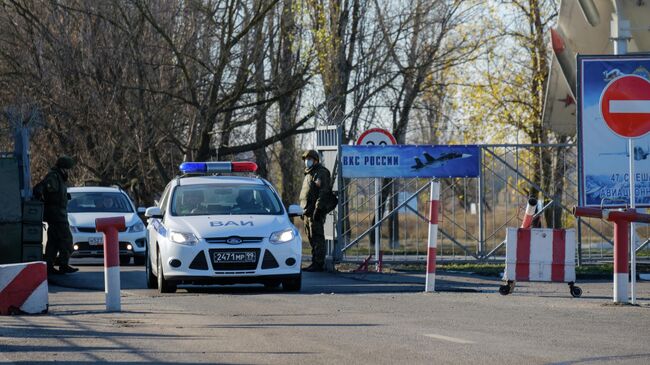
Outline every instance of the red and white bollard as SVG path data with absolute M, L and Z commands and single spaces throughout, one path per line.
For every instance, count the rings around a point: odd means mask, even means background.
M 537 199 L 533 198 L 528 199 L 528 204 L 526 208 L 524 217 L 520 228 L 530 228 L 532 223 L 535 212 L 537 205 Z
M 628 292 L 628 241 L 631 222 L 650 224 L 650 214 L 645 214 L 637 213 L 635 209 L 619 210 L 613 210 L 584 207 L 574 207 L 573 212 L 576 217 L 586 217 L 601 218 L 608 221 L 614 222 L 614 276 L 613 297 L 614 303 L 629 303 Z
M 125 231 L 125 221 L 124 217 L 114 217 L 110 218 L 97 218 L 95 222 L 97 231 L 104 233 L 104 254 L 106 310 L 108 311 L 117 312 L 121 311 L 120 290 L 119 244 L 118 231 Z
M 430 208 L 428 238 L 427 274 L 426 275 L 425 292 L 435 292 L 436 253 L 437 244 L 438 224 L 439 202 L 440 189 L 439 182 L 432 180 L 430 184 Z
M 627 221 L 620 220 L 615 222 L 614 231 L 615 242 L 614 247 L 614 260 L 613 297 L 615 303 L 628 303 L 628 241 L 630 229 L 630 223 Z

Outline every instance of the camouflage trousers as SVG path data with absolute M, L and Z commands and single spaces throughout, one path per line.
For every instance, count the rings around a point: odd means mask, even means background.
M 313 220 L 313 218 L 305 218 L 305 231 L 309 240 L 312 250 L 312 264 L 323 267 L 325 263 L 326 247 L 324 232 L 324 221 Z
M 58 254 L 58 264 L 63 266 L 68 265 L 69 259 L 73 249 L 72 237 L 69 225 L 67 222 L 53 222 L 48 224 L 47 235 L 47 240 L 45 252 L 45 260 L 49 268 L 53 266 Z

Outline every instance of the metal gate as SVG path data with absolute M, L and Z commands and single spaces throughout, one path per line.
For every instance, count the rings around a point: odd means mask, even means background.
M 530 189 L 538 191 L 544 210 L 539 214 L 545 226 L 556 228 L 577 227 L 578 253 L 579 260 L 597 261 L 611 259 L 613 226 L 599 219 L 574 219 L 570 209 L 578 203 L 577 147 L 567 144 L 554 144 L 540 145 L 524 144 L 514 145 L 481 145 L 481 174 L 479 178 L 440 179 L 441 184 L 438 247 L 438 261 L 476 261 L 503 260 L 506 227 L 520 226 Z M 335 244 L 331 245 L 330 254 L 335 261 L 361 262 L 375 254 L 375 228 L 379 227 L 384 262 L 416 263 L 425 261 L 427 252 L 428 198 L 428 179 L 409 178 L 383 179 L 378 190 L 373 179 L 362 179 L 339 179 L 339 209 L 334 213 L 337 218 L 330 221 L 330 229 L 339 233 Z M 541 166 L 542 148 L 553 156 L 552 176 L 540 176 L 551 180 L 550 189 L 543 189 L 532 181 L 536 166 Z M 647 226 L 637 229 L 640 237 L 648 237 L 650 232 Z M 648 250 L 647 243 L 638 250 Z M 378 202 L 380 215 L 377 220 Z

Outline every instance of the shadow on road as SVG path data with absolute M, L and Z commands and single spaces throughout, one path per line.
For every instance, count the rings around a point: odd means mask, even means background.
M 423 292 L 425 281 L 423 274 L 385 273 L 314 273 L 304 272 L 302 290 L 296 293 L 283 292 L 281 288 L 273 288 L 260 285 L 244 285 L 196 286 L 180 285 L 178 294 L 186 293 L 197 294 L 221 294 L 250 295 L 276 293 L 297 294 L 359 294 Z M 50 277 L 51 292 L 63 292 L 67 290 L 85 290 L 104 291 L 104 279 L 103 266 L 94 266 L 82 266 L 79 272 L 67 275 L 58 275 Z M 485 278 L 468 275 L 458 275 L 442 274 L 436 278 L 436 291 L 447 292 L 497 292 L 500 282 L 497 278 Z M 146 290 L 152 293 L 157 292 L 146 288 L 144 268 L 139 266 L 127 266 L 120 269 L 121 286 L 122 290 Z

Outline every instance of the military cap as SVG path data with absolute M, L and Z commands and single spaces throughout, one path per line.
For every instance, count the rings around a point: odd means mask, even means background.
M 71 157 L 67 156 L 62 156 L 58 158 L 56 162 L 56 166 L 63 169 L 69 169 L 75 166 L 75 160 Z
M 302 155 L 302 159 L 311 158 L 315 160 L 320 161 L 320 157 L 317 151 L 313 150 L 307 150 L 309 151 L 305 151 Z

